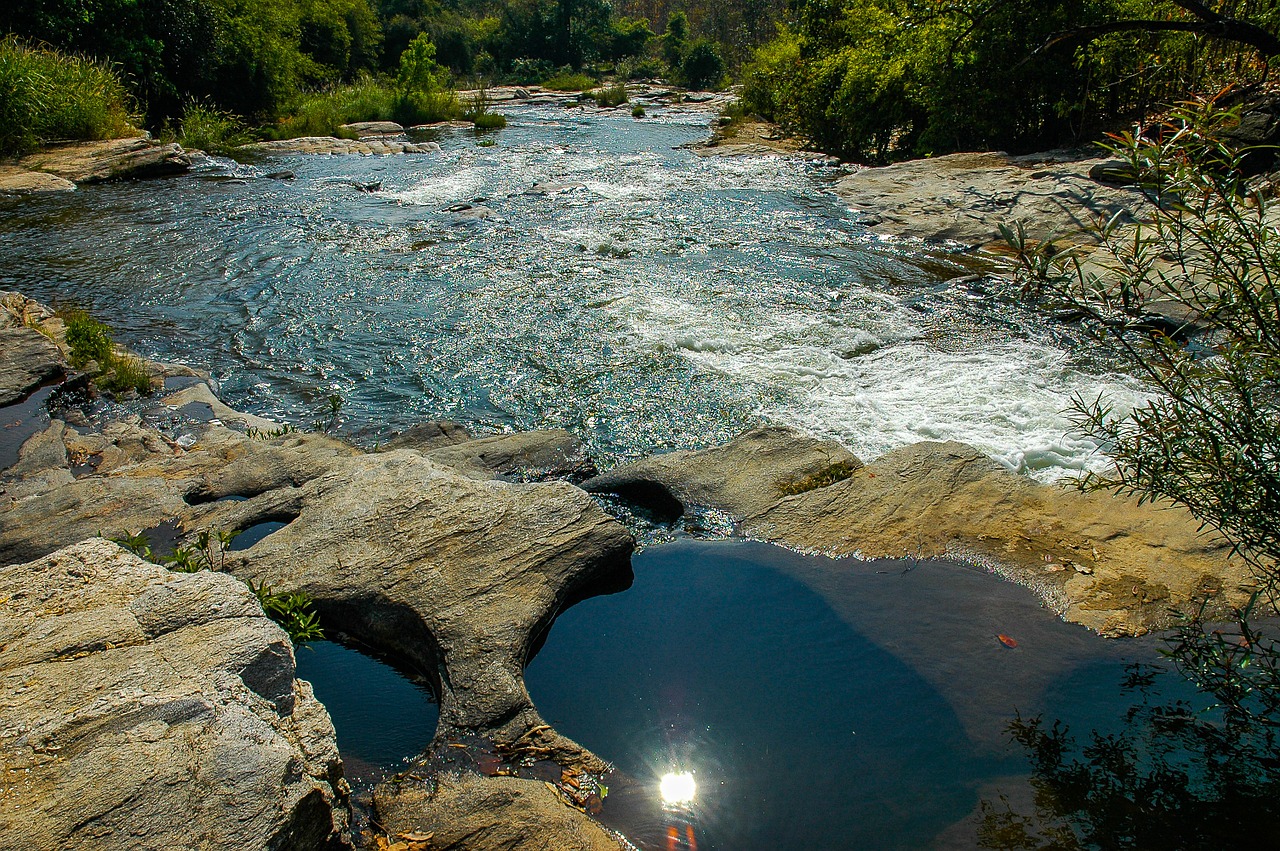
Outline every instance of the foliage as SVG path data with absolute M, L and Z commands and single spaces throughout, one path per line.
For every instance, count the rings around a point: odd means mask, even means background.
M 856 159 L 882 160 L 894 156 L 981 149 L 1029 150 L 1080 139 L 1142 115 L 1158 101 L 1175 98 L 1220 79 L 1258 77 L 1266 72 L 1256 53 L 1236 46 L 1204 45 L 1204 37 L 1181 31 L 1117 31 L 1067 42 L 1058 38 L 1063 32 L 1097 32 L 1108 23 L 1135 17 L 1176 20 L 1184 14 L 1176 3 L 1159 0 L 1054 0 L 1050 2 L 974 0 L 805 0 L 797 4 L 793 22 L 756 53 L 746 72 L 746 94 L 760 113 L 809 136 L 822 148 Z
M 718 89 L 722 87 L 726 71 L 726 65 L 718 49 L 714 43 L 704 39 L 696 42 L 689 48 L 680 66 L 680 79 L 689 89 Z
M 273 138 L 293 138 L 303 136 L 337 136 L 342 125 L 361 121 L 392 120 L 397 110 L 397 93 L 391 86 L 380 82 L 367 74 L 359 77 L 352 83 L 333 87 L 299 96 L 286 107 L 290 115 L 276 124 L 267 134 Z
M 325 638 L 318 615 L 314 610 L 314 602 L 308 594 L 302 591 L 286 592 L 275 592 L 264 581 L 256 585 L 251 581 L 245 582 L 256 595 L 265 613 L 285 630 L 295 645 Z
M 628 96 L 625 84 L 619 83 L 614 85 L 597 89 L 591 93 L 597 105 L 601 107 L 616 107 L 628 102 Z
M 671 14 L 668 19 L 666 29 L 662 37 L 660 51 L 662 58 L 671 69 L 680 69 L 688 46 L 689 34 L 689 23 L 687 15 L 682 11 L 678 11 Z
M 472 122 L 477 130 L 489 130 L 505 128 L 507 122 L 505 116 L 489 111 L 491 103 L 486 85 L 482 84 L 470 97 L 462 115 L 464 119 Z
M 395 84 L 397 97 L 392 118 L 402 124 L 409 125 L 436 122 L 456 117 L 459 111 L 456 96 L 447 83 L 447 70 L 436 62 L 436 48 L 426 33 L 422 33 L 413 40 L 401 56 Z
M 783 494 L 790 495 L 799 494 L 826 487 L 848 478 L 861 466 L 855 462 L 841 461 L 832 464 L 814 473 L 782 486 L 780 490 Z
M 1189 851 L 1268 847 L 1280 831 L 1280 748 L 1275 727 L 1244 723 L 1220 713 L 1206 713 L 1186 701 L 1156 702 L 1152 699 L 1157 678 L 1168 674 L 1155 668 L 1133 666 L 1122 688 L 1138 701 L 1126 712 L 1122 729 L 1114 733 L 1092 732 L 1087 743 L 1079 743 L 1061 723 L 1047 724 L 1040 716 L 1015 718 L 1008 730 L 1030 757 L 1035 794 L 1033 812 L 1016 812 L 1007 801 L 983 801 L 978 833 L 979 847 L 1007 851 L 1074 851 L 1078 849 L 1181 849 Z
M 150 374 L 142 360 L 131 355 L 113 355 L 110 360 L 109 372 L 97 379 L 99 386 L 111 393 L 117 395 L 132 391 L 142 394 L 148 394 L 152 388 Z
M 1082 752 L 1089 764 L 1045 758 L 1066 749 L 1064 736 L 1036 725 L 1016 731 L 1045 782 L 1063 797 L 1061 810 L 1085 839 L 1119 828 L 1136 840 L 1104 847 L 1166 847 L 1154 837 L 1186 835 L 1187 847 L 1231 847 L 1230 826 L 1214 825 L 1221 838 L 1201 839 L 1207 823 L 1230 815 L 1243 830 L 1276 833 L 1280 815 L 1273 809 L 1280 765 L 1274 734 L 1280 723 L 1280 642 L 1257 627 L 1256 616 L 1274 613 L 1280 561 L 1280 299 L 1275 275 L 1280 266 L 1280 237 L 1267 191 L 1246 178 L 1241 167 L 1245 153 L 1225 142 L 1240 113 L 1203 101 L 1183 104 L 1157 125 L 1118 135 L 1109 149 L 1124 160 L 1152 204 L 1150 220 L 1124 226 L 1117 217 L 1098 229 L 1109 263 L 1101 272 L 1070 249 L 1020 253 L 1023 290 L 1031 296 L 1076 310 L 1102 346 L 1152 385 L 1157 395 L 1128 414 L 1115 411 L 1101 400 L 1076 399 L 1077 427 L 1104 445 L 1115 460 L 1114 471 L 1085 479 L 1083 487 L 1106 488 L 1147 501 L 1170 500 L 1184 506 L 1206 527 L 1221 535 L 1252 570 L 1258 591 L 1227 627 L 1215 624 L 1212 591 L 1195 611 L 1182 612 L 1168 649 L 1178 670 L 1211 700 L 1218 719 L 1151 716 L 1151 789 L 1165 789 L 1146 809 L 1118 814 L 1108 799 L 1100 823 L 1070 791 L 1081 782 L 1100 783 L 1108 774 L 1130 785 L 1136 756 L 1123 742 L 1096 743 Z M 1161 735 L 1191 750 L 1193 761 L 1174 772 L 1163 761 Z M 1179 309 L 1195 321 L 1179 326 L 1154 320 L 1148 310 L 1159 301 Z M 1119 793 L 1114 782 L 1097 793 L 1109 799 Z
M 555 91 L 584 91 L 596 87 L 597 81 L 591 77 L 580 73 L 559 73 L 554 76 L 544 80 L 541 85 L 547 89 Z
M 125 532 L 109 539 L 144 559 L 164 566 L 176 572 L 192 573 L 202 570 L 221 572 L 225 571 L 226 555 L 232 542 L 239 532 L 214 529 L 200 531 L 192 543 L 177 547 L 170 555 L 162 557 L 154 553 L 147 536 L 141 532 L 132 534 Z M 313 601 L 306 592 L 275 592 L 264 582 L 256 584 L 246 579 L 246 584 L 254 593 L 267 616 L 284 628 L 294 645 L 323 639 L 324 635 Z
M 632 118 L 642 118 L 646 117 L 646 110 L 642 105 L 636 104 L 631 111 Z
M 187 107 L 179 126 L 179 131 L 174 138 L 185 148 L 202 150 L 210 154 L 231 156 L 237 147 L 251 142 L 255 139 L 241 117 L 205 104 L 193 103 Z
M 285 436 L 291 433 L 297 433 L 300 429 L 290 424 L 285 424 L 277 428 L 264 430 L 256 427 L 249 427 L 246 432 L 246 436 L 251 439 L 268 440 Z
M 106 64 L 29 44 L 13 35 L 0 39 L 0 155 L 27 153 L 43 142 L 63 139 L 86 140 L 111 138 L 128 134 L 132 130 L 133 116 L 128 95 L 116 74 Z
M 66 342 L 70 350 L 70 362 L 73 367 L 82 368 L 91 362 L 97 363 L 100 369 L 105 369 L 110 364 L 113 352 L 113 344 L 110 328 L 81 309 L 69 309 L 59 313 L 66 327 Z

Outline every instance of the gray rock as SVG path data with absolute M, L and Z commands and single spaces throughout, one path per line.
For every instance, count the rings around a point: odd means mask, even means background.
M 0 195 L 15 195 L 20 196 L 75 191 L 76 185 L 71 181 L 55 175 L 29 170 L 14 166 L 2 165 L 0 169 Z
M 240 146 L 241 150 L 270 154 L 359 155 L 426 154 L 439 152 L 441 148 L 437 143 L 431 142 L 416 143 L 391 139 L 374 138 L 355 140 L 332 137 L 301 137 L 297 138 L 258 142 Z
M 438 420 L 421 423 L 413 426 L 381 444 L 380 448 L 385 451 L 403 448 L 414 449 L 425 452 L 439 448 L 469 441 L 474 438 L 461 424 L 447 420 Z
M 543 481 L 555 479 L 581 481 L 596 475 L 597 471 L 580 439 L 565 430 L 540 430 L 489 436 L 431 449 L 425 454 L 434 461 L 473 474 L 489 477 L 496 475 L 522 481 Z
M 582 484 L 587 491 L 615 493 L 666 514 L 678 515 L 690 507 L 711 508 L 741 519 L 775 504 L 788 489 L 837 466 L 849 471 L 862 465 L 855 456 L 835 442 L 815 439 L 788 427 L 774 426 L 748 430 L 726 445 L 699 451 L 679 451 L 651 457 L 622 466 Z
M 1102 185 L 1089 177 L 1090 170 L 1103 163 L 1097 159 L 1075 159 L 1051 155 L 1014 158 L 999 152 L 963 153 L 899 163 L 879 168 L 863 168 L 839 181 L 836 192 L 868 226 L 881 233 L 934 241 L 952 241 L 970 245 L 985 245 L 1000 240 L 999 224 L 1021 220 L 1027 223 L 1033 239 L 1053 237 L 1090 241 L 1087 230 L 1100 215 L 1105 220 L 1120 212 L 1140 218 L 1148 206 L 1137 190 Z
M 91 183 L 123 178 L 157 177 L 184 173 L 191 167 L 191 159 L 179 145 L 156 143 L 147 136 L 129 138 L 71 143 L 50 146 L 20 159 L 18 165 L 25 170 L 46 172 L 76 183 Z
M 0 568 L 0 752 L 4 754 L 5 805 L 0 811 L 0 830 L 6 847 L 30 849 L 139 849 L 208 848 L 342 849 L 347 822 L 346 795 L 332 724 L 307 683 L 296 680 L 292 646 L 283 631 L 266 617 L 245 584 L 221 573 L 176 574 L 144 562 L 101 539 L 86 541 L 31 563 Z
M 626 567 L 633 543 L 629 535 L 583 492 L 565 483 L 522 485 L 470 478 L 407 449 L 349 458 L 297 489 L 278 492 L 279 501 L 269 505 L 270 494 L 225 509 L 241 528 L 251 512 L 261 516 L 295 515 L 291 523 L 228 560 L 228 569 L 240 576 L 284 590 L 304 590 L 315 599 L 326 624 L 404 662 L 433 681 L 440 699 L 438 738 L 463 732 L 518 734 L 540 722 L 523 682 L 523 667 L 535 638 L 576 589 L 603 575 Z
M 397 123 L 389 121 L 368 121 L 366 122 L 358 122 L 342 125 L 342 129 L 356 133 L 361 140 L 404 136 L 405 128 Z
M 49 338 L 32 328 L 0 325 L 0 407 L 20 402 L 41 386 L 61 380 L 65 375 L 67 367 L 66 362 L 59 348 Z

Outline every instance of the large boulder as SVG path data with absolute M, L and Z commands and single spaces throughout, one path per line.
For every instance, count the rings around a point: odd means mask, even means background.
M 29 563 L 0 568 L 0 752 L 3 780 L 0 834 L 7 849 L 100 849 L 247 848 L 308 851 L 349 847 L 342 836 L 347 824 L 346 791 L 331 722 L 307 683 L 295 679 L 294 652 L 286 634 L 264 615 L 253 593 L 233 577 L 214 573 L 177 574 L 143 561 L 104 540 L 94 538 Z
M 933 241 L 950 241 L 972 246 L 1000 241 L 999 224 L 1025 221 L 1032 239 L 1061 238 L 1088 242 L 1088 230 L 1098 219 L 1107 220 L 1118 213 L 1140 218 L 1147 208 L 1143 195 L 1135 189 L 1105 185 L 1091 178 L 1090 171 L 1105 161 L 1050 154 L 1013 157 L 1000 152 L 964 153 L 908 161 L 877 168 L 863 168 L 840 180 L 835 191 L 874 232 Z
M 808 481 L 845 476 L 862 465 L 854 455 L 834 441 L 818 440 L 789 427 L 773 426 L 749 430 L 725 445 L 698 451 L 680 451 L 654 456 L 627 464 L 583 483 L 584 489 L 594 492 L 615 493 L 663 514 L 678 516 L 688 508 L 710 508 L 740 519 L 765 509 L 793 489 L 804 487 Z
M 1180 506 L 1147 504 L 1101 492 L 1083 492 L 1066 486 L 1041 484 L 1009 472 L 967 444 L 924 442 L 893 451 L 835 484 L 784 498 L 740 524 L 743 534 L 830 556 L 893 557 L 953 556 L 981 562 L 1036 591 L 1065 618 L 1108 635 L 1136 635 L 1165 624 L 1169 608 L 1190 603 L 1207 593 L 1226 604 L 1242 604 L 1254 586 L 1244 563 L 1229 558 L 1229 548 L 1219 539 L 1200 532 L 1197 522 Z

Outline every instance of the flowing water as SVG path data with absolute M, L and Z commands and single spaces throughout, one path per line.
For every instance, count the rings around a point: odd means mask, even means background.
M 830 192 L 837 169 L 779 158 L 700 158 L 677 146 L 705 137 L 707 116 L 671 114 L 644 120 L 558 108 L 512 110 L 510 127 L 481 147 L 472 131 L 444 132 L 441 155 L 377 157 L 289 157 L 241 167 L 214 161 L 193 177 L 98 186 L 0 210 L 0 285 L 48 301 L 76 301 L 117 327 L 121 340 L 148 355 L 210 369 L 232 406 L 307 426 L 333 393 L 343 397 L 347 432 L 370 441 L 424 418 L 449 417 L 485 430 L 564 426 L 580 434 L 605 463 L 667 448 L 709 445 L 761 420 L 789 423 L 840 440 L 866 459 L 922 438 L 970 441 L 1010 467 L 1049 480 L 1101 462 L 1092 443 L 1071 435 L 1062 412 L 1074 394 L 1110 393 L 1123 408 L 1137 389 L 1097 368 L 1064 328 L 1051 326 L 978 283 L 946 283 L 971 271 L 964 258 L 874 238 Z M 477 221 L 445 208 L 482 198 L 495 217 Z M 262 179 L 262 174 L 287 166 L 298 175 L 293 181 Z M 351 184 L 373 183 L 382 191 L 364 193 Z
M 249 166 L 210 160 L 193 177 L 109 184 L 0 209 L 0 285 L 49 302 L 77 302 L 114 326 L 121 341 L 147 355 L 209 369 L 234 407 L 306 426 L 339 394 L 345 433 L 367 443 L 426 418 L 455 418 L 479 431 L 563 426 L 582 436 L 602 465 L 660 450 L 714 444 L 759 421 L 784 422 L 839 440 L 866 459 L 919 439 L 964 439 L 1012 468 L 1049 481 L 1104 462 L 1092 443 L 1070 435 L 1063 413 L 1073 395 L 1107 393 L 1122 408 L 1141 394 L 1130 381 L 1105 373 L 1068 329 L 1049 325 L 984 283 L 958 280 L 972 270 L 969 259 L 869 235 L 830 192 L 838 169 L 779 158 L 701 159 L 679 146 L 706 136 L 706 116 L 661 114 L 645 121 L 573 110 L 521 108 L 488 146 L 467 130 L 441 133 L 441 155 L 396 157 L 289 157 Z M 1028 592 L 958 565 L 833 562 L 750 543 L 684 541 L 638 553 L 630 591 L 586 601 L 562 614 L 527 672 L 531 693 L 545 717 L 651 792 L 664 772 L 692 771 L 699 789 L 695 806 L 678 814 L 681 846 L 726 849 L 974 847 L 970 817 L 981 798 L 1026 789 L 1023 763 L 1002 734 L 1016 707 L 1095 727 L 1122 711 L 1114 694 L 1124 659 L 1150 650 L 1105 642 L 1042 611 Z M 298 667 L 333 713 L 349 774 L 366 786 L 430 740 L 436 712 L 429 695 L 390 668 L 339 644 L 300 650 Z M 661 847 L 667 826 L 629 813 L 624 800 L 603 813 L 647 847 Z M 447 209 L 461 201 L 489 208 L 488 219 Z M 294 181 L 265 179 L 268 170 L 293 169 Z

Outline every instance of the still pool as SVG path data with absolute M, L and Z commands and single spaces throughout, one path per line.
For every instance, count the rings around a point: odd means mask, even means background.
M 544 719 L 617 766 L 620 785 L 657 795 L 662 776 L 689 773 L 697 786 L 692 805 L 678 815 L 683 849 L 689 820 L 699 849 L 977 848 L 974 818 L 982 800 L 1027 798 L 1026 761 L 1004 732 L 1014 715 L 1043 712 L 1083 730 L 1116 728 L 1126 708 L 1118 688 L 1128 662 L 1156 660 L 1154 643 L 1106 641 L 1047 612 L 1030 592 L 972 567 L 938 561 L 835 561 L 747 541 L 685 540 L 644 550 L 634 558 L 631 588 L 587 600 L 561 613 L 526 672 L 529 690 Z M 391 768 L 426 745 L 436 716 L 427 696 L 381 664 L 335 644 L 299 652 L 299 669 L 333 713 L 348 766 Z M 671 814 L 619 797 L 606 800 L 602 819 L 644 848 L 664 848 Z

